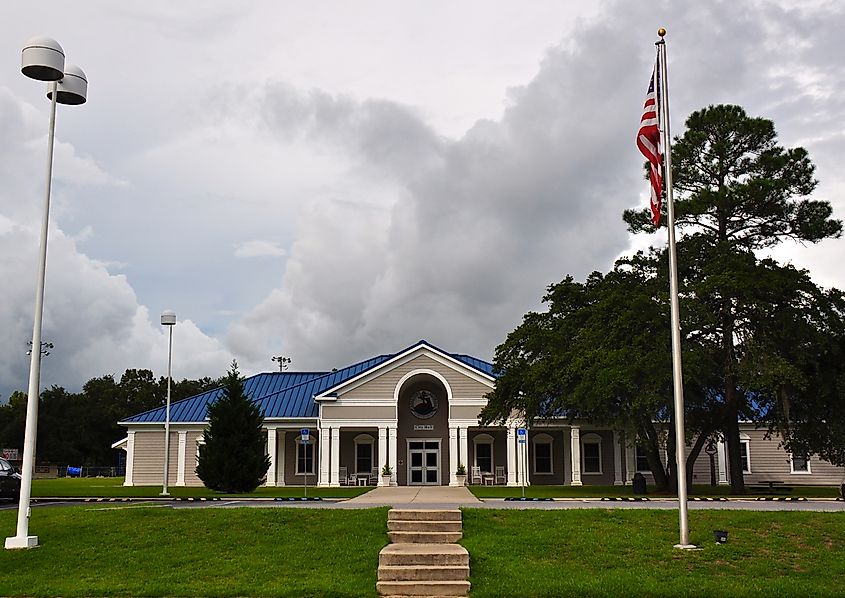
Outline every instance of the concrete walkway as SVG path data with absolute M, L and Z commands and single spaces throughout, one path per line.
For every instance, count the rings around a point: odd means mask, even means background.
M 347 506 L 365 506 L 384 505 L 395 506 L 412 505 L 416 508 L 426 505 L 450 505 L 454 508 L 458 506 L 478 506 L 482 504 L 466 487 L 434 486 L 397 486 L 393 487 L 377 487 L 371 491 L 346 501 Z

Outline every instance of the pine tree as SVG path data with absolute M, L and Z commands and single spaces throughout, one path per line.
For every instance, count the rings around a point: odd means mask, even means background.
M 203 434 L 204 444 L 200 446 L 198 464 L 196 470 L 197 474 L 207 487 L 213 490 L 230 493 L 251 492 L 263 482 L 271 461 L 265 453 L 265 443 L 262 431 L 263 417 L 259 408 L 245 393 L 243 379 L 238 372 L 237 363 L 233 361 L 232 367 L 222 381 L 222 395 L 208 407 L 209 423 Z
M 685 135 L 675 139 L 672 154 L 676 223 L 679 230 L 679 270 L 683 296 L 694 297 L 698 308 L 687 315 L 698 322 L 684 328 L 711 345 L 714 370 L 719 372 L 722 420 L 728 451 L 730 479 L 733 492 L 740 493 L 744 490 L 738 420 L 753 417 L 753 407 L 748 398 L 754 389 L 741 376 L 754 339 L 766 322 L 762 302 L 776 308 L 790 291 L 779 286 L 793 277 L 786 266 L 762 262 L 754 252 L 791 240 L 813 243 L 842 235 L 842 222 L 832 218 L 832 207 L 828 201 L 808 199 L 817 184 L 807 151 L 801 147 L 788 149 L 779 145 L 773 121 L 748 116 L 740 106 L 718 105 L 695 112 L 687 119 Z M 631 232 L 654 231 L 647 210 L 627 210 L 623 216 Z M 764 291 L 769 285 L 782 291 L 766 298 Z M 765 360 L 755 357 L 757 367 Z

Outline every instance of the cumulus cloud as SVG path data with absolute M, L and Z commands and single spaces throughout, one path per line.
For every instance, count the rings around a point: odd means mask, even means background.
M 584 24 L 572 38 L 548 51 L 535 77 L 524 86 L 512 89 L 508 106 L 501 120 L 480 120 L 459 140 L 440 137 L 414 109 L 389 101 L 361 100 L 320 90 L 301 90 L 282 82 L 267 84 L 261 111 L 269 128 L 283 144 L 292 138 L 315 146 L 339 149 L 355 164 L 356 172 L 390 182 L 390 200 L 376 202 L 366 197 L 310 203 L 301 215 L 282 285 L 231 329 L 228 340 L 234 350 L 257 356 L 280 343 L 301 367 L 326 367 L 403 346 L 423 336 L 440 345 L 488 357 L 526 310 L 537 307 L 545 286 L 570 274 L 581 278 L 593 269 L 607 269 L 617 255 L 643 242 L 628 237 L 621 219 L 622 209 L 643 204 L 646 190 L 633 140 L 654 52 L 651 35 L 633 36 L 631 32 L 657 30 L 650 16 L 624 2 L 610 2 L 599 17 Z M 785 132 L 784 143 L 794 144 L 808 132 L 782 104 L 800 107 L 799 115 L 815 105 L 828 121 L 837 111 L 843 83 L 834 60 L 812 71 L 801 68 L 819 48 L 808 35 L 824 15 L 763 4 L 713 3 L 707 6 L 675 7 L 664 1 L 661 12 L 674 33 L 671 51 L 674 127 L 679 132 L 684 114 L 711 103 L 728 102 L 745 104 L 750 113 L 774 118 Z M 789 72 L 806 74 L 791 77 L 775 64 L 790 64 Z
M 493 8 L 437 2 L 369 8 L 338 3 L 326 14 L 285 6 L 238 7 L 203 4 L 208 16 L 197 22 L 193 11 L 157 6 L 137 12 L 104 5 L 88 11 L 55 6 L 66 49 L 88 69 L 93 91 L 85 109 L 61 110 L 58 130 L 44 336 L 57 346 L 45 362 L 45 382 L 76 386 L 88 377 L 129 367 L 163 369 L 167 342 L 156 315 L 164 308 L 175 308 L 181 321 L 174 332 L 176 376 L 218 375 L 235 355 L 246 372 L 271 368 L 270 356 L 285 352 L 298 368 L 331 368 L 425 338 L 446 348 L 488 357 L 526 310 L 538 307 L 546 284 L 608 268 L 616 256 L 654 239 L 630 239 L 619 216 L 625 207 L 645 205 L 647 188 L 633 141 L 654 53 L 654 31 L 668 27 L 673 131 L 680 134 L 686 114 L 710 103 L 731 102 L 775 121 L 785 145 L 806 145 L 818 167 L 818 197 L 831 200 L 842 214 L 845 179 L 839 160 L 845 148 L 845 66 L 840 62 L 843 8 L 834 3 L 763 0 L 690 4 L 658 1 L 649 12 L 622 0 L 593 4 L 578 23 L 560 3 L 503 3 Z M 4 301 L 0 303 L 0 396 L 25 384 L 46 141 L 46 108 L 21 101 L 16 73 L 0 91 L 0 267 Z M 823 283 L 845 286 L 839 263 L 843 240 L 808 248 L 782 247 L 780 257 L 810 268 Z M 2 55 L 15 56 L 17 30 L 37 22 L 35 12 L 10 7 L 16 18 L 0 19 Z M 118 59 L 100 51 L 117 43 L 125 50 Z
M 42 369 L 42 386 L 58 384 L 74 389 L 87 379 L 108 373 L 120 374 L 126 367 L 149 367 L 161 374 L 166 360 L 167 340 L 165 334 L 138 300 L 125 276 L 111 274 L 105 264 L 89 257 L 79 250 L 78 244 L 94 233 L 88 225 L 76 236 L 67 235 L 56 223 L 60 210 L 53 211 L 53 222 L 50 229 L 42 339 L 55 345 L 50 355 L 44 358 Z M 0 89 L 0 137 L 10 141 L 0 146 L 0 249 L 0 278 L 3 290 L 0 305 L 0 328 L 3 332 L 3 341 L 0 345 L 0 397 L 6 397 L 12 390 L 25 390 L 29 367 L 28 342 L 31 338 L 44 176 L 32 176 L 43 164 L 46 148 L 40 129 L 28 116 L 30 108 L 6 89 Z M 181 345 L 175 367 L 175 375 L 196 377 L 223 372 L 232 355 L 219 342 L 207 336 L 190 321 L 181 322 L 175 337 Z M 64 196 L 61 183 L 72 185 L 81 192 L 97 186 L 122 186 L 124 182 L 101 169 L 93 159 L 78 154 L 69 143 L 56 143 L 57 187 L 53 198 L 60 204 Z

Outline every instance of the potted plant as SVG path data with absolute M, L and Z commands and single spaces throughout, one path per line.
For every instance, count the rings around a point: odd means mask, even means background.
M 381 486 L 390 486 L 393 471 L 391 466 L 387 464 L 384 464 L 381 470 Z
M 457 467 L 455 472 L 456 482 L 458 486 L 466 486 L 466 479 L 467 475 L 465 466 L 460 462 Z

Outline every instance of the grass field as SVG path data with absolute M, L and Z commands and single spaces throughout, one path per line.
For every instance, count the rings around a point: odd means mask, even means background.
M 73 478 L 39 479 L 33 480 L 32 497 L 124 497 L 147 498 L 158 497 L 162 486 L 141 486 L 123 487 L 124 477 L 114 478 Z M 215 492 L 204 487 L 181 487 L 169 486 L 169 492 L 172 496 L 185 498 L 192 497 L 299 497 L 303 496 L 304 491 L 302 486 L 269 487 L 259 487 L 254 492 L 246 494 L 227 494 Z M 371 490 L 373 487 L 357 487 L 323 488 L 307 487 L 307 496 L 317 496 L 325 498 L 345 498 L 357 496 Z
M 143 505 L 99 508 L 88 505 L 68 508 L 37 508 L 33 512 L 30 530 L 40 537 L 40 548 L 27 551 L 0 551 L 0 596 L 257 596 L 318 597 L 375 596 L 377 553 L 386 543 L 386 509 L 350 510 L 320 509 L 175 509 Z M 468 509 L 464 511 L 464 544 L 470 552 L 472 597 L 649 596 L 791 597 L 842 596 L 845 582 L 845 513 L 690 511 L 691 540 L 702 548 L 698 551 L 678 551 L 671 547 L 677 540 L 677 514 L 671 511 L 605 509 L 565 511 Z M 4 536 L 14 533 L 15 510 L 0 511 L 0 530 Z M 729 531 L 729 543 L 716 546 L 711 535 L 715 528 Z
M 470 509 L 464 511 L 464 544 L 471 556 L 472 598 L 511 596 L 530 597 L 591 596 L 702 596 L 741 597 L 764 596 L 791 597 L 844 596 L 845 585 L 845 513 L 756 512 L 742 511 L 690 511 L 691 541 L 702 548 L 697 551 L 679 551 L 672 547 L 678 541 L 677 514 L 671 511 L 635 510 L 517 511 Z M 715 528 L 729 531 L 728 544 L 716 545 L 712 532 Z
M 320 509 L 179 509 L 139 507 L 108 508 L 34 508 L 29 531 L 39 536 L 40 548 L 24 551 L 0 551 L 0 596 L 286 596 L 371 596 L 375 594 L 377 554 L 386 543 L 386 508 L 355 511 Z M 15 534 L 15 511 L 1 511 L 0 524 L 4 536 Z
M 549 498 L 612 497 L 633 496 L 632 486 L 582 486 L 578 487 L 568 486 L 532 485 L 525 488 L 525 497 Z M 518 497 L 522 496 L 522 487 L 492 486 L 469 486 L 470 491 L 479 498 L 497 498 Z M 774 496 L 783 496 L 829 498 L 834 498 L 840 495 L 839 487 L 804 487 L 796 486 L 789 492 L 778 493 Z M 689 496 L 706 497 L 731 496 L 729 487 L 725 486 L 720 487 L 702 486 L 691 486 Z M 647 496 L 656 497 L 675 497 L 673 493 L 654 493 L 653 488 Z M 741 496 L 752 497 L 773 495 L 749 492 Z

